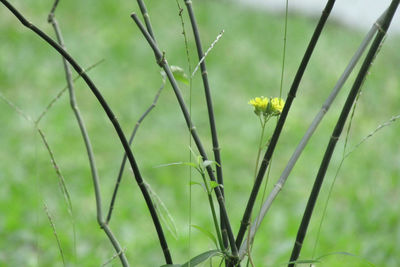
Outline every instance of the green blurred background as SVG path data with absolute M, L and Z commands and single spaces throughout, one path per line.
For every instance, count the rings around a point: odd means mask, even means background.
M 38 125 L 44 131 L 66 181 L 72 200 L 77 239 L 75 256 L 71 220 L 47 152 L 35 128 L 0 99 L 0 266 L 62 266 L 56 240 L 43 207 L 46 202 L 55 225 L 68 266 L 99 266 L 114 255 L 114 250 L 97 223 L 93 189 L 88 162 L 78 127 L 65 94 Z M 204 48 L 208 47 L 223 29 L 224 34 L 206 59 L 214 103 L 224 171 L 227 208 L 236 234 L 252 184 L 255 160 L 260 129 L 257 119 L 247 101 L 254 96 L 278 96 L 283 46 L 284 14 L 273 14 L 226 1 L 202 1 L 194 3 Z M 316 266 L 367 266 L 365 259 L 379 266 L 400 266 L 400 221 L 398 208 L 400 168 L 399 135 L 400 125 L 396 122 L 375 135 L 361 146 L 344 162 L 331 197 L 315 256 L 336 252 L 348 252 L 361 258 L 339 255 L 326 257 Z M 162 81 L 151 50 L 130 17 L 131 11 L 140 12 L 135 1 L 87 1 L 62 1 L 55 15 L 62 29 L 67 49 L 84 68 L 104 59 L 102 63 L 89 73 L 115 112 L 126 134 L 130 132 L 142 112 L 150 105 Z M 188 226 L 189 212 L 189 169 L 181 166 L 154 168 L 162 164 L 189 160 L 189 135 L 170 85 L 164 89 L 156 107 L 143 123 L 136 137 L 133 150 L 145 179 L 165 203 L 175 221 L 179 235 L 177 240 L 166 230 L 174 261 L 180 263 L 197 254 L 214 247 L 211 241 L 193 228 L 189 250 Z M 37 117 L 56 94 L 65 86 L 61 56 L 17 21 L 2 5 L 0 11 L 0 92 L 33 118 Z M 283 266 L 288 260 L 304 207 L 328 140 L 355 75 L 352 75 L 301 157 L 267 217 L 255 241 L 253 257 L 257 266 Z M 267 192 L 271 189 L 301 138 L 362 39 L 364 33 L 347 29 L 337 22 L 330 19 L 311 60 L 275 152 Z M 400 55 L 399 36 L 389 36 L 371 69 L 356 109 L 348 143 L 349 150 L 379 125 L 400 113 L 399 102 L 400 94 L 399 77 Z M 132 266 L 161 266 L 163 258 L 152 223 L 141 194 L 130 172 L 126 170 L 110 226 L 121 243 Z M 100 176 L 104 212 L 108 206 L 123 152 L 112 127 L 99 105 L 83 81 L 76 81 L 77 98 L 92 141 Z M 178 9 L 175 1 L 149 1 L 148 7 L 159 45 L 166 53 L 169 63 L 188 69 Z M 288 22 L 287 49 L 283 93 L 285 97 L 318 18 L 305 18 L 291 12 Z M 344 142 L 342 138 L 333 157 L 300 258 L 308 260 L 311 256 L 327 193 L 342 156 Z M 201 78 L 198 72 L 193 81 L 192 100 L 192 117 L 210 156 L 212 152 Z M 12 3 L 34 23 L 53 37 L 53 30 L 46 20 L 52 1 L 16 1 Z M 199 187 L 192 187 L 192 223 L 212 231 L 212 221 L 205 194 Z M 186 13 L 184 12 L 192 65 L 196 64 L 195 48 Z M 181 83 L 184 97 L 189 101 L 189 87 Z M 268 130 L 270 134 L 275 124 L 271 120 Z M 200 181 L 197 174 L 193 172 L 193 179 Z M 117 258 L 110 265 L 119 266 Z

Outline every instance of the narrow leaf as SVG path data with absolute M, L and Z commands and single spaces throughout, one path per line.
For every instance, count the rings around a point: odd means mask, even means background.
M 357 255 L 346 252 L 333 252 L 331 253 L 325 254 L 317 258 L 319 260 L 323 258 L 331 256 L 340 255 L 352 257 L 357 258 L 365 262 L 370 266 L 375 266 L 374 264 L 369 261 L 365 258 Z
M 196 266 L 201 263 L 217 255 L 221 254 L 222 253 L 218 250 L 212 250 L 205 252 L 196 256 L 193 258 L 188 262 L 182 265 L 181 267 L 192 267 Z
M 175 66 L 171 65 L 171 70 L 176 80 L 181 82 L 187 85 L 189 84 L 189 81 L 188 77 L 182 68 L 178 66 Z
M 287 263 L 285 263 L 285 265 L 288 264 L 310 264 L 322 262 L 319 260 L 314 260 L 310 259 L 308 260 L 301 260 L 291 261 Z
M 214 181 L 210 181 L 210 185 L 211 189 L 212 190 L 217 187 L 221 186 L 221 187 L 223 186 L 217 183 L 219 182 Z
M 207 190 L 204 184 L 199 182 L 192 181 L 191 180 L 190 185 L 198 185 L 203 188 L 206 193 L 207 191 Z
M 201 227 L 197 225 L 193 225 L 193 223 L 191 226 L 196 229 L 198 230 L 207 236 L 212 240 L 216 247 L 218 247 L 217 241 L 215 236 L 209 231 L 208 230 Z
M 161 220 L 163 221 L 169 231 L 173 236 L 176 240 L 178 237 L 178 232 L 173 218 L 166 206 L 159 196 L 155 193 L 148 183 L 145 182 L 146 187 L 147 187 L 154 205 L 157 212 L 160 216 Z
M 202 164 L 204 168 L 205 168 L 211 165 L 212 164 L 218 165 L 218 163 L 212 160 L 205 160 Z
M 195 168 L 198 166 L 194 163 L 190 162 L 176 162 L 174 163 L 162 164 L 154 167 L 154 168 L 158 168 L 172 166 L 179 165 L 190 166 Z

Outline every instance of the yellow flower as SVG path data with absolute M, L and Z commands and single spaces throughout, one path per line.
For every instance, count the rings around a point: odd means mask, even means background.
M 265 114 L 267 111 L 269 100 L 269 99 L 262 96 L 261 97 L 257 97 L 253 99 L 252 99 L 247 103 L 251 105 L 255 108 L 254 111 L 257 115 L 260 115 L 261 113 Z
M 281 98 L 272 98 L 271 101 L 272 111 L 274 115 L 279 115 L 282 111 L 284 107 L 285 103 L 285 101 Z

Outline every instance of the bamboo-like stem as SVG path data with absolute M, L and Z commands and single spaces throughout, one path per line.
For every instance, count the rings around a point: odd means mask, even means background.
M 254 184 L 243 216 L 238 234 L 236 238 L 236 242 L 237 248 L 241 246 L 245 233 L 250 223 L 251 214 L 268 165 L 271 159 L 283 127 L 290 108 L 295 96 L 301 80 L 317 42 L 336 0 L 328 0 L 328 1 L 323 11 L 319 21 L 304 55 L 297 72 L 287 97 L 285 105 L 272 136 L 270 143 L 262 161 L 256 180 Z
M 13 14 L 23 25 L 31 30 L 35 33 L 47 43 L 50 45 L 68 61 L 78 74 L 80 74 L 99 102 L 106 113 L 116 132 L 127 155 L 135 177 L 137 183 L 140 188 L 154 223 L 158 236 L 164 255 L 167 264 L 172 264 L 172 260 L 162 228 L 161 224 L 150 196 L 145 185 L 135 159 L 127 140 L 120 126 L 118 121 L 102 95 L 88 75 L 84 72 L 82 68 L 71 56 L 68 52 L 67 52 L 51 38 L 29 21 L 12 5 L 6 0 L 0 0 L 1 3 L 9 9 Z M 107 225 L 102 222 L 104 229 L 114 244 L 118 242 L 112 239 L 111 232 Z
M 97 220 L 101 228 L 105 231 L 111 242 L 116 252 L 119 256 L 121 262 L 123 266 L 129 266 L 128 261 L 116 237 L 109 231 L 105 230 L 104 225 L 102 210 L 102 203 L 101 198 L 100 183 L 98 174 L 94 155 L 91 143 L 84 121 L 79 109 L 76 98 L 71 70 L 66 59 L 62 57 L 65 72 L 68 89 L 70 100 L 70 105 L 73 111 L 80 129 L 83 140 L 85 145 L 91 171 L 92 181 L 93 179 L 94 190 L 96 202 Z M 58 0 L 56 0 L 49 14 L 48 18 L 48 22 L 52 25 L 56 35 L 57 40 L 60 46 L 65 49 L 64 41 L 62 35 L 61 31 L 55 18 L 54 13 L 58 4 Z
M 147 109 L 141 116 L 135 125 L 131 135 L 129 139 L 129 145 L 131 145 L 138 129 L 143 121 L 146 117 L 155 107 L 157 103 L 159 97 L 165 85 L 165 79 L 163 76 L 163 83 L 162 85 L 157 92 L 154 98 L 152 103 Z M 112 197 L 108 211 L 106 222 L 108 224 L 111 218 L 114 207 L 115 202 L 119 187 L 121 181 L 127 158 L 127 156 L 125 152 L 122 161 L 116 181 Z
M 209 186 L 206 180 L 206 178 L 204 172 L 201 172 L 201 174 L 206 190 L 209 203 L 213 219 L 213 221 L 217 236 L 219 245 L 222 252 L 224 250 L 222 237 L 219 225 L 218 226 L 218 221 L 217 216 L 215 210 L 214 203 L 212 197 L 212 190 L 210 190 Z
M 316 178 L 309 198 L 303 216 L 300 226 L 297 233 L 296 239 L 289 262 L 293 262 L 298 259 L 307 230 L 319 192 L 337 142 L 340 136 L 349 113 L 363 82 L 368 73 L 369 68 L 379 48 L 399 4 L 400 0 L 392 0 L 382 24 L 373 42 L 363 63 L 355 81 L 343 107 L 342 111 L 330 139 Z M 290 263 L 288 267 L 294 267 L 294 263 Z
M 141 13 L 145 22 L 146 28 L 148 32 L 152 38 L 155 43 L 157 43 L 154 35 L 151 23 L 149 14 L 147 10 L 146 6 L 142 0 L 137 0 L 137 2 L 141 11 Z
M 373 25 L 362 42 L 334 87 L 332 91 L 324 103 L 321 109 L 314 119 L 301 140 L 293 154 L 288 162 L 277 183 L 263 204 L 262 208 L 256 219 L 252 224 L 250 232 L 250 242 L 252 243 L 257 230 L 272 204 L 275 199 L 280 192 L 293 168 L 308 142 L 333 102 L 357 63 L 366 49 L 379 28 L 386 13 L 386 10 L 377 21 Z M 243 245 L 247 241 L 244 241 L 240 249 L 239 254 L 243 257 L 245 252 Z
M 201 62 L 200 65 L 201 72 L 206 101 L 207 105 L 207 109 L 210 127 L 213 147 L 214 158 L 217 163 L 216 166 L 217 179 L 218 183 L 222 185 L 224 184 L 222 166 L 220 152 L 220 148 L 218 140 L 217 130 L 215 120 L 213 104 L 212 99 L 211 92 L 208 79 L 208 75 L 201 41 L 199 31 L 197 25 L 196 18 L 193 9 L 191 0 L 184 0 L 188 12 L 196 45 L 198 57 Z M 225 220 L 222 215 L 221 215 L 221 231 L 226 232 Z M 227 237 L 223 234 L 224 242 L 224 247 L 227 247 L 228 245 Z M 222 194 L 225 198 L 224 190 L 222 186 L 221 189 Z M 220 213 L 222 214 L 221 210 Z
M 198 150 L 204 161 L 208 160 L 208 158 L 204 148 L 196 130 L 196 129 L 191 120 L 189 112 L 185 103 L 178 85 L 173 75 L 169 65 L 165 57 L 165 53 L 162 53 L 142 24 L 135 13 L 130 15 L 135 22 L 149 44 L 153 51 L 156 56 L 157 63 L 163 68 L 167 76 L 177 98 L 180 107 L 184 117 L 185 121 L 190 132 L 196 145 Z M 238 257 L 238 253 L 233 234 L 226 209 L 223 196 L 219 186 L 214 188 L 215 193 L 219 204 L 221 213 L 224 218 L 226 222 L 227 231 L 229 242 L 231 246 L 232 253 L 235 259 Z M 206 169 L 210 180 L 217 182 L 212 169 L 209 165 Z

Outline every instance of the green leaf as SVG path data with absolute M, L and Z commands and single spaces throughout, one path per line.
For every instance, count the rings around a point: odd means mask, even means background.
M 339 255 L 347 256 L 357 258 L 368 264 L 370 266 L 375 266 L 372 262 L 368 261 L 369 260 L 365 258 L 351 253 L 345 252 L 333 252 L 331 253 L 325 254 L 317 258 L 318 260 L 322 259 L 326 257 L 332 256 Z
M 172 74 L 173 72 L 174 77 L 176 80 L 181 82 L 187 85 L 189 84 L 189 80 L 188 77 L 182 68 L 178 66 L 173 66 L 172 64 L 171 68 Z
M 210 181 L 210 187 L 212 191 L 213 189 L 220 186 L 221 187 L 223 186 L 217 183 L 219 182 L 214 181 Z
M 177 162 L 173 163 L 163 164 L 153 167 L 155 168 L 166 167 L 170 166 L 179 165 L 190 166 L 195 168 L 198 166 L 194 163 L 190 162 Z
M 214 164 L 218 166 L 220 166 L 216 161 L 210 160 L 205 160 L 202 164 L 204 168 L 208 167 L 209 165 Z
M 204 168 L 208 167 L 209 166 L 214 163 L 216 163 L 214 161 L 210 160 L 205 160 L 202 164 Z
M 319 260 L 297 260 L 295 261 L 291 261 L 287 263 L 284 264 L 308 264 L 309 264 L 322 262 Z
M 198 185 L 203 188 L 206 193 L 207 191 L 207 190 L 204 184 L 199 182 L 192 181 L 191 180 L 190 185 Z
M 193 225 L 193 223 L 191 226 L 196 229 L 198 230 L 207 236 L 212 240 L 216 247 L 218 247 L 217 241 L 215 236 L 209 231 L 208 230 L 201 227 L 197 225 Z
M 168 264 L 160 266 L 161 267 L 182 267 L 182 265 L 178 264 Z
M 202 166 L 203 159 L 201 155 L 198 155 L 197 158 L 197 162 L 198 166 Z
M 145 186 L 146 186 L 149 192 L 151 198 L 156 210 L 164 224 L 168 227 L 167 228 L 174 238 L 177 239 L 178 237 L 178 232 L 173 218 L 166 206 L 159 196 L 153 191 L 149 184 L 145 182 Z
M 192 267 L 196 266 L 201 263 L 217 255 L 221 254 L 222 253 L 218 250 L 212 250 L 205 252 L 196 256 L 193 258 L 188 262 L 182 265 L 181 267 Z

